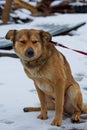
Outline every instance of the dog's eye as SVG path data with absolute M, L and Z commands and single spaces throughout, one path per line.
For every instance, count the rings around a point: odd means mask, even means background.
M 31 42 L 33 43 L 34 44 L 35 44 L 39 41 L 35 40 Z
M 27 42 L 24 40 L 19 41 L 23 44 L 25 44 Z

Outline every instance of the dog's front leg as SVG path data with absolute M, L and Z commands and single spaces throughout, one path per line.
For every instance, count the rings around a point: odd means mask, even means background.
M 64 91 L 65 85 L 64 87 L 64 82 L 62 81 L 60 82 L 59 80 L 59 84 L 56 84 L 55 88 L 54 92 L 55 90 L 55 115 L 53 120 L 51 124 L 52 125 L 60 126 L 62 122 L 62 115 L 63 111 L 64 99 Z
M 43 120 L 48 118 L 47 115 L 47 106 L 45 94 L 41 91 L 37 85 L 35 83 L 35 85 L 38 95 L 40 101 L 41 107 L 41 112 L 38 117 L 39 118 Z

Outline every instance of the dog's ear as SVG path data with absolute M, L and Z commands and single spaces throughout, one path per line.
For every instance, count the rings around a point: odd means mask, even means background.
M 5 38 L 9 40 L 14 41 L 16 34 L 16 30 L 9 30 L 6 35 Z
M 47 42 L 51 41 L 52 37 L 50 33 L 43 31 L 41 31 L 41 36 L 42 40 Z

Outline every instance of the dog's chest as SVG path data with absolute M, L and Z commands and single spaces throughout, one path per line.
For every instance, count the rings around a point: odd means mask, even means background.
M 52 84 L 47 80 L 45 80 L 39 79 L 41 80 L 36 80 L 36 83 L 37 87 L 45 93 L 52 96 L 54 91 L 53 88 Z
M 53 88 L 53 84 L 51 80 L 52 80 L 52 76 L 49 72 L 48 70 L 47 72 L 45 68 L 44 72 L 41 68 L 41 71 L 37 71 L 39 70 L 35 68 L 36 69 L 32 68 L 34 69 L 28 69 L 30 68 L 26 67 L 27 71 L 27 75 L 28 74 L 30 78 L 34 80 L 38 88 L 44 92 L 45 94 L 53 96 L 54 89 Z

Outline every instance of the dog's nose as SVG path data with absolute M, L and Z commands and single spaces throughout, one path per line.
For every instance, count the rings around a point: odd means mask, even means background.
M 25 57 L 26 56 L 30 58 L 34 56 L 34 52 L 32 48 L 28 48 L 25 53 Z

